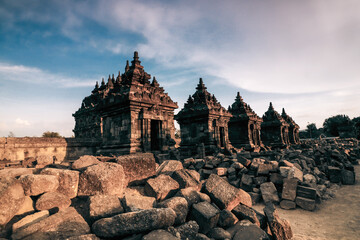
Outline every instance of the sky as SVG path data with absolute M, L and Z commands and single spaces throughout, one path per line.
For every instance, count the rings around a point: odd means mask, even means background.
M 179 106 L 178 111 L 182 108 L 189 95 L 193 94 L 201 76 L 210 93 L 214 94 L 225 108 L 233 104 L 237 91 L 259 116 L 263 115 L 272 101 L 275 110 L 281 113 L 282 107 L 304 130 L 309 122 L 321 127 L 326 118 L 343 113 L 351 118 L 360 116 L 360 0 L 313 0 L 291 1 L 269 0 L 234 1 L 190 0 L 178 1 L 134 0 L 130 1 L 112 0 L 102 1 L 0 0 L 0 136 L 8 136 L 11 131 L 16 137 L 29 136 L 41 136 L 44 131 L 55 131 L 66 137 L 72 136 L 75 123 L 72 115 L 81 105 L 82 99 L 90 94 L 96 82 L 113 74 L 124 71 L 126 60 L 131 60 L 134 51 L 138 51 L 145 71 L 154 76 Z

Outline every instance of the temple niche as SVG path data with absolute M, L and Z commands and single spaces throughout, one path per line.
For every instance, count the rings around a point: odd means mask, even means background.
M 278 147 L 287 147 L 290 143 L 288 133 L 289 124 L 284 120 L 278 112 L 274 110 L 272 103 L 270 101 L 270 104 L 268 110 L 264 113 L 263 117 L 263 121 L 261 125 L 261 139 L 265 146 Z
M 229 138 L 232 145 L 237 148 L 243 148 L 250 151 L 259 151 L 261 147 L 263 147 L 260 136 L 261 124 L 263 120 L 253 111 L 249 105 L 244 102 L 238 91 L 235 101 L 229 108 L 229 112 L 233 115 L 230 119 L 229 124 Z
M 220 149 L 229 150 L 231 146 L 228 137 L 228 123 L 232 115 L 218 102 L 214 95 L 210 94 L 204 84 L 202 78 L 200 78 L 199 83 L 196 88 L 196 92 L 188 98 L 187 103 L 184 104 L 184 108 L 175 116 L 175 120 L 177 120 L 180 126 L 181 134 L 181 140 L 180 149 L 182 154 L 189 156 L 196 154 L 199 146 L 203 145 L 205 149 L 205 153 L 208 154 L 214 153 Z
M 282 110 L 282 114 L 281 115 L 284 120 L 289 124 L 288 130 L 288 134 L 289 138 L 291 144 L 298 144 L 300 143 L 299 132 L 299 125 L 295 123 L 295 122 L 290 116 L 286 114 L 284 107 Z
M 154 77 L 150 83 L 151 76 L 143 70 L 144 68 L 139 60 L 138 53 L 134 52 L 133 60 L 130 66 L 128 60 L 123 74 L 118 73 L 117 78 L 113 75 L 108 77 L 107 84 L 103 79 L 100 86 L 96 83 L 95 87 L 90 96 L 84 98 L 80 109 L 73 114 L 76 122 L 74 130 L 75 138 L 91 138 L 101 141 L 101 146 L 98 152 L 101 154 L 124 154 L 145 151 L 164 151 L 175 144 L 174 137 L 175 132 L 174 119 L 174 109 L 178 108 L 177 103 L 173 101 L 159 84 Z

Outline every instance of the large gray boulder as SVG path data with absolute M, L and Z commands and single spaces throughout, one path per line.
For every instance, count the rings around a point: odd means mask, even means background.
M 121 237 L 141 232 L 164 228 L 171 226 L 175 223 L 176 213 L 172 209 L 168 208 L 160 208 L 158 209 L 152 209 L 120 214 L 109 218 L 104 218 L 97 221 L 92 225 L 92 230 L 98 237 L 105 238 Z

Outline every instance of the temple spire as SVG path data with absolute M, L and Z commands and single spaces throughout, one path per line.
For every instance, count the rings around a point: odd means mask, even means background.
M 153 80 L 151 84 L 152 86 L 157 87 L 159 86 L 159 84 L 156 79 L 154 75 Z
M 204 83 L 203 82 L 202 78 L 200 78 L 199 81 L 199 83 L 196 88 L 197 90 L 202 91 L 206 90 L 208 88 L 206 88 Z
M 125 73 L 128 71 L 129 71 L 129 61 L 127 60 L 126 62 Z
M 140 65 L 141 61 L 139 61 L 139 58 L 138 53 L 136 50 L 134 53 L 133 61 L 131 62 L 132 64 L 132 66 L 139 65 Z
M 283 107 L 282 110 L 282 115 L 286 115 L 285 109 Z
M 274 110 L 272 103 L 273 102 L 270 102 L 269 109 L 270 110 Z

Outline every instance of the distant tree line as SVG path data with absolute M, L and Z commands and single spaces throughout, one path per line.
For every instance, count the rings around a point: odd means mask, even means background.
M 351 119 L 346 115 L 336 115 L 325 119 L 324 123 L 322 128 L 317 128 L 315 123 L 311 123 L 307 125 L 306 130 L 300 132 L 300 138 L 317 138 L 321 136 L 328 137 L 342 137 L 347 138 L 352 137 L 360 139 L 360 117 L 358 117 Z

